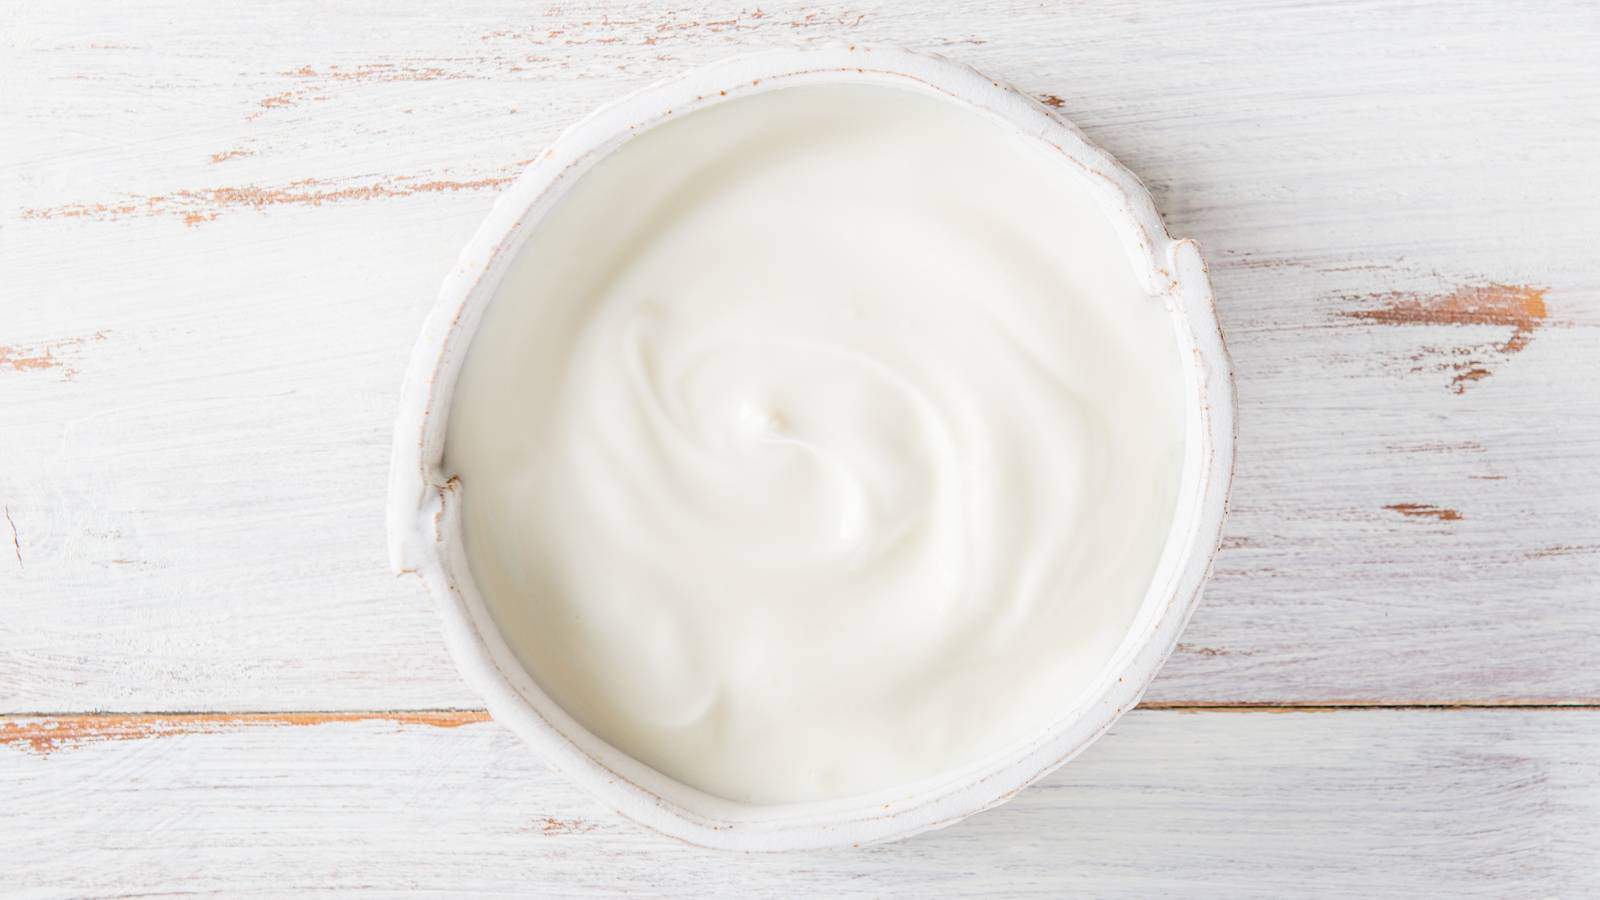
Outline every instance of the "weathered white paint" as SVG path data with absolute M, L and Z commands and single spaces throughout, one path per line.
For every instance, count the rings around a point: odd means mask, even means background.
M 636 893 L 681 896 L 1410 897 L 1423 896 L 1580 897 L 1600 891 L 1594 860 L 1600 853 L 1600 710 L 1345 711 L 1341 712 L 1134 712 L 1076 761 L 1007 804 L 948 829 L 890 845 L 825 853 L 734 855 L 691 848 L 628 824 L 534 761 L 520 740 L 492 722 L 448 728 L 374 720 L 298 726 L 253 726 L 64 745 L 43 755 L 20 744 L 0 744 L 0 849 L 7 890 L 61 896 L 196 892 L 232 895 L 305 891 L 493 893 L 533 896 Z
M 1203 243 L 1239 378 L 1241 437 L 1229 537 L 1206 601 L 1150 697 L 1164 701 L 1599 700 L 1600 467 L 1600 277 L 1590 245 L 1600 226 L 1591 157 L 1600 117 L 1600 10 L 1581 2 L 1514 10 L 1489 1 L 1415 7 L 1100 3 L 1056 10 L 989 0 L 936 10 L 887 4 L 661 12 L 649 4 L 339 6 L 291 3 L 206 15 L 180 4 L 6 5 L 0 16 L 0 417 L 0 604 L 0 710 L 351 708 L 474 704 L 446 658 L 422 591 L 384 573 L 382 512 L 387 445 L 405 358 L 436 287 L 505 179 L 581 113 L 645 81 L 758 44 L 861 39 L 942 51 L 1048 99 L 1147 181 L 1172 230 Z M 1519 353 L 1498 353 L 1511 327 L 1396 325 L 1341 316 L 1387 303 L 1365 296 L 1399 290 L 1436 294 L 1490 282 L 1545 288 L 1548 316 Z M 1483 357 L 1491 374 L 1452 393 L 1454 348 Z M 1405 503 L 1457 511 L 1455 521 L 1385 508 Z

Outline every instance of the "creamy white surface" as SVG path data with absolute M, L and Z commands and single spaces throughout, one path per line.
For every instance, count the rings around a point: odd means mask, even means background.
M 717 796 L 762 804 L 866 794 L 947 772 L 1031 738 L 1071 708 L 1120 644 L 1149 587 L 1174 509 L 1183 447 L 1182 377 L 1169 314 L 1138 285 L 1123 247 L 1075 172 L 1040 144 L 942 99 L 887 87 L 834 86 L 787 89 L 720 104 L 643 133 L 582 178 L 520 252 L 475 336 L 453 400 L 444 471 L 462 478 L 466 548 L 475 583 L 525 667 L 563 708 L 601 738 L 660 771 Z

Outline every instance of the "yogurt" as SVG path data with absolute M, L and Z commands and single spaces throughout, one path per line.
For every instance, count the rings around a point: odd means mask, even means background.
M 777 805 L 878 793 L 955 771 L 1030 741 L 1071 710 L 1103 673 L 1145 600 L 1173 518 L 1184 447 L 1183 379 L 1173 321 L 1161 298 L 1144 290 L 1111 223 L 1094 201 L 1092 181 L 1039 141 L 931 92 L 851 83 L 794 87 L 728 100 L 642 131 L 577 180 L 519 250 L 474 336 L 452 400 L 443 471 L 461 480 L 463 540 L 474 583 L 505 638 L 541 689 L 594 735 L 664 774 L 719 798 Z

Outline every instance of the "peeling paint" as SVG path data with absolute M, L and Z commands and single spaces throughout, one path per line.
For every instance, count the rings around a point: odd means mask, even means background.
M 144 739 L 193 734 L 217 734 L 254 727 L 293 727 L 382 720 L 402 727 L 421 726 L 452 728 L 489 721 L 488 712 L 481 710 L 442 710 L 438 711 L 254 713 L 227 714 L 223 713 L 123 714 L 75 715 L 41 717 L 0 717 L 0 747 L 11 747 L 43 756 L 101 742 Z
M 39 371 L 59 369 L 64 380 L 73 380 L 78 373 L 78 369 L 67 360 L 80 348 L 89 341 L 102 341 L 106 339 L 106 333 L 102 331 L 86 337 L 73 337 L 30 346 L 16 345 L 0 345 L 0 368 L 8 368 L 17 372 Z
M 1210 658 L 1229 656 L 1250 656 L 1255 655 L 1255 651 L 1237 651 L 1224 647 L 1202 646 L 1179 642 L 1175 647 L 1175 652 Z
M 1426 346 L 1413 356 L 1413 372 L 1437 371 L 1450 374 L 1449 390 L 1462 395 L 1469 384 L 1488 378 L 1494 367 L 1527 347 L 1537 330 L 1547 321 L 1546 289 L 1525 285 L 1491 284 L 1463 286 L 1447 293 L 1432 295 L 1394 292 L 1369 296 L 1363 299 L 1380 304 L 1376 307 L 1340 312 L 1341 317 L 1384 325 L 1421 326 L 1486 326 L 1510 328 L 1508 339 L 1499 343 Z
M 48 369 L 59 365 L 50 349 L 46 347 L 31 350 L 9 346 L 0 346 L 0 366 L 9 366 L 16 371 Z
M 536 45 L 582 46 L 596 44 L 634 44 L 650 46 L 665 40 L 690 40 L 708 35 L 743 34 L 777 29 L 777 37 L 814 30 L 857 29 L 867 19 L 866 13 L 843 9 L 828 12 L 813 10 L 785 20 L 776 18 L 759 8 L 720 18 L 681 18 L 676 11 L 668 10 L 657 20 L 611 18 L 605 15 L 596 18 L 561 20 L 562 12 L 558 7 L 545 12 L 546 19 L 559 19 L 551 23 L 497 29 L 480 35 L 482 41 L 512 41 Z
M 547 816 L 537 823 L 536 827 L 539 833 L 548 836 L 589 833 L 598 829 L 597 825 L 578 819 L 560 819 L 551 816 Z M 535 829 L 525 829 L 530 831 Z
M 1413 517 L 1433 518 L 1443 521 L 1458 521 L 1464 518 L 1458 511 L 1429 504 L 1409 503 L 1397 503 L 1383 506 L 1387 509 L 1397 512 L 1404 516 Z
M 437 178 L 424 175 L 390 177 L 362 184 L 345 185 L 338 181 L 302 179 L 277 187 L 253 185 L 187 189 L 165 194 L 138 197 L 113 203 L 78 203 L 46 208 L 30 208 L 22 211 L 22 219 L 81 218 L 100 221 L 169 215 L 181 218 L 186 225 L 193 226 L 214 220 L 223 212 L 247 208 L 260 211 L 273 206 L 320 206 L 345 202 L 407 197 L 419 194 L 500 189 L 513 181 L 515 174 L 502 174 L 463 180 Z
M 305 102 L 327 101 L 331 97 L 324 92 L 329 85 L 336 83 L 369 82 L 397 83 L 402 82 L 424 82 L 440 80 L 463 80 L 483 78 L 488 74 L 445 68 L 432 62 L 465 62 L 482 66 L 493 62 L 485 57 L 463 57 L 446 60 L 429 60 L 425 66 L 400 63 L 370 63 L 347 67 L 334 64 L 320 69 L 309 64 L 277 74 L 300 80 L 308 85 L 273 94 L 260 100 L 257 105 L 263 109 L 287 108 Z M 247 120 L 259 118 L 263 113 L 258 110 L 246 116 Z
M 436 65 L 419 66 L 393 63 L 372 63 L 343 68 L 336 64 L 319 71 L 315 67 L 307 65 L 280 74 L 298 78 L 338 81 L 415 82 L 421 81 L 470 79 L 476 76 L 467 72 L 451 71 Z M 454 58 L 449 61 L 482 63 L 488 61 L 482 57 Z

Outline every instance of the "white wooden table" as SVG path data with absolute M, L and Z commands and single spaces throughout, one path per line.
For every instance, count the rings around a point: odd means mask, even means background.
M 1594 3 L 1309 6 L 1298 2 L 1050 5 L 996 1 L 709 7 L 477 0 L 445 13 L 429 3 L 261 3 L 238 9 L 163 2 L 52 4 L 0 1 L 0 713 L 0 890 L 51 895 L 309 891 L 846 895 L 1595 896 L 1600 888 L 1600 10 Z M 382 508 L 391 420 L 409 346 L 439 282 L 503 185 L 565 126 L 597 104 L 663 75 L 758 45 L 878 41 L 941 52 L 1015 83 L 1055 106 L 1147 180 L 1174 233 L 1202 241 L 1237 369 L 1241 428 L 1232 514 L 1206 602 L 1144 704 L 1083 757 L 1003 807 L 936 834 L 851 853 L 742 857 L 692 850 L 638 829 L 576 792 L 485 715 L 451 668 L 420 585 L 386 572 Z

